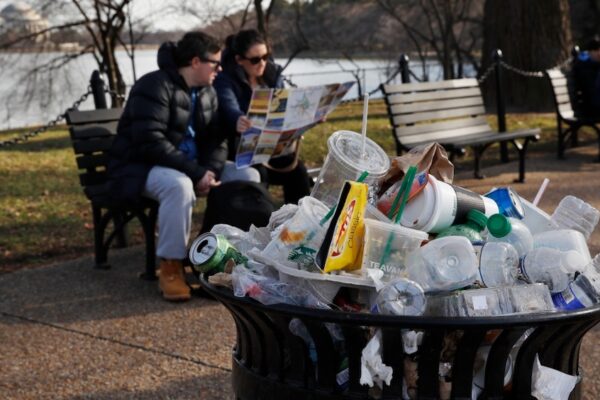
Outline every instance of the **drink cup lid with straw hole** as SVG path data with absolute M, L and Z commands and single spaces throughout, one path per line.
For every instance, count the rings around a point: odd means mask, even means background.
M 364 157 L 362 157 L 362 144 L 363 138 L 360 134 L 350 131 L 337 131 L 332 134 L 328 140 L 328 149 L 336 158 L 339 161 L 347 167 L 360 172 L 367 171 L 369 174 L 368 180 L 375 178 L 379 178 L 386 174 L 390 166 L 390 160 L 386 153 L 379 145 L 369 138 L 365 138 L 365 142 Z

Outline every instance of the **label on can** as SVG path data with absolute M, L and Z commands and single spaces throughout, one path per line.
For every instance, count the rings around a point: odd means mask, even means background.
M 200 272 L 205 272 L 209 271 L 218 272 L 224 272 L 226 264 L 231 261 L 234 265 L 247 263 L 247 258 L 242 255 L 234 246 L 230 244 L 224 236 L 219 234 L 206 233 L 197 237 L 193 243 L 189 251 L 189 258 L 195 269 Z
M 560 309 L 567 310 L 575 310 L 580 309 L 585 307 L 575 295 L 569 286 L 563 292 L 552 294 L 552 299 L 555 306 Z

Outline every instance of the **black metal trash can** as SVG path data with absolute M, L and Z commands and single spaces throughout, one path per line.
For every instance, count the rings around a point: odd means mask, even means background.
M 579 350 L 583 337 L 600 319 L 600 306 L 572 312 L 472 318 L 402 317 L 310 309 L 285 305 L 265 306 L 251 299 L 235 297 L 231 291 L 214 286 L 201 279 L 202 286 L 228 309 L 237 325 L 237 339 L 232 358 L 232 382 L 236 399 L 275 399 L 279 400 L 306 399 L 368 399 L 368 387 L 359 384 L 361 353 L 368 340 L 367 329 L 378 326 L 382 330 L 383 362 L 394 369 L 391 385 L 383 388 L 383 399 L 402 398 L 405 354 L 403 348 L 401 329 L 423 330 L 424 335 L 418 358 L 418 386 L 417 397 L 423 399 L 440 399 L 439 367 L 444 338 L 453 333 L 460 333 L 452 368 L 451 399 L 471 399 L 475 355 L 487 334 L 497 335 L 488 354 L 485 372 L 485 388 L 479 399 L 531 399 L 531 380 L 535 355 L 539 354 L 541 364 L 571 375 L 579 375 Z M 339 325 L 343 334 L 349 370 L 349 385 L 342 390 L 336 383 L 336 376 L 341 360 L 340 352 L 335 350 L 334 341 L 324 323 L 334 323 Z M 295 318 L 302 320 L 315 343 L 316 363 L 312 362 L 306 342 L 289 331 L 289 322 Z M 516 342 L 531 327 L 530 334 L 518 349 L 512 373 L 512 384 L 505 388 L 504 382 L 506 362 Z M 579 399 L 581 395 L 581 380 L 572 392 L 571 399 Z

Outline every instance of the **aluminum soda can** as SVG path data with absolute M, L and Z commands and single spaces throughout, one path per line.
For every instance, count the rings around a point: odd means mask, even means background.
M 225 272 L 226 265 L 231 261 L 234 265 L 247 263 L 248 259 L 244 256 L 221 234 L 214 234 L 209 232 L 201 235 L 196 238 L 192 244 L 189 251 L 189 258 L 195 270 L 202 273 L 207 272 Z

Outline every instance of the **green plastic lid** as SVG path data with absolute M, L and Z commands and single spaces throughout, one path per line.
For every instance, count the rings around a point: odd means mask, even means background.
M 478 210 L 474 209 L 472 209 L 468 211 L 467 216 L 467 220 L 474 223 L 474 224 L 478 226 L 479 230 L 479 231 L 483 230 L 486 226 L 488 219 L 486 215 L 482 212 Z
M 493 236 L 497 238 L 501 238 L 505 236 L 510 232 L 512 228 L 509 220 L 504 215 L 500 214 L 495 214 L 488 218 L 487 222 L 487 226 L 489 233 Z

